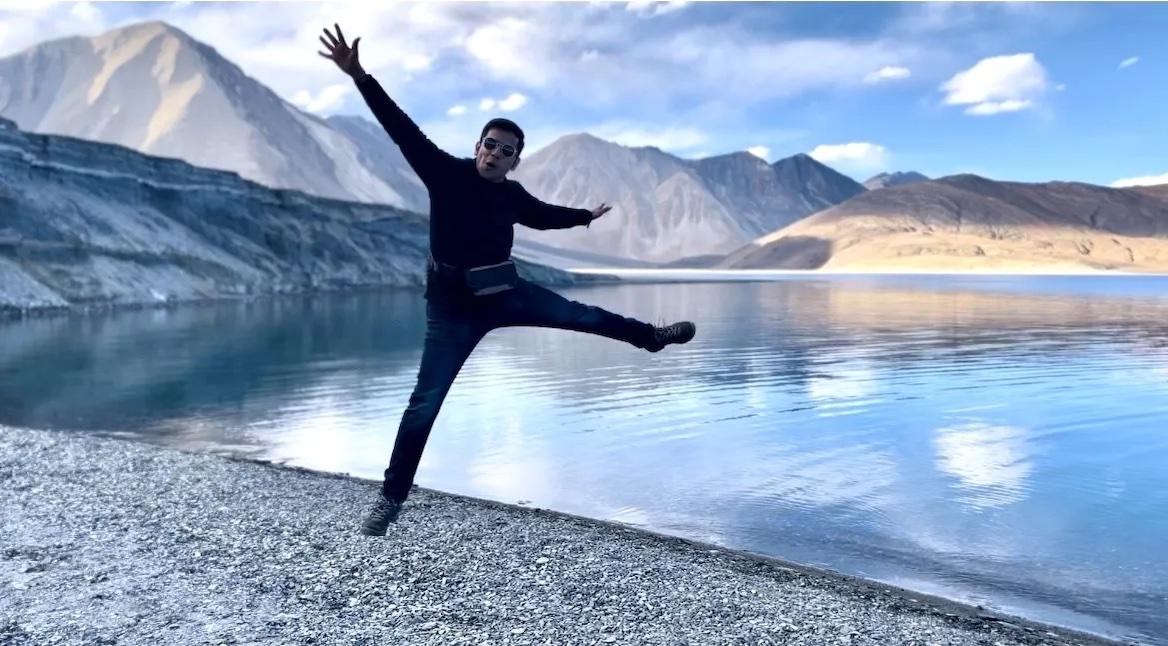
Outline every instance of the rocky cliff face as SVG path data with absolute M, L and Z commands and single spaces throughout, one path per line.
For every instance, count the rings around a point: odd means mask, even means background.
M 867 192 L 761 238 L 727 256 L 720 266 L 730 268 L 756 268 L 949 271 L 1068 271 L 1089 270 L 1168 271 L 1168 203 L 1154 187 L 1116 189 L 1080 183 L 1054 182 L 1038 184 L 999 182 L 972 175 L 958 175 L 931 181 L 913 183 Z
M 428 218 L 392 207 L 318 198 L 296 191 L 269 189 L 228 172 L 197 168 L 183 161 L 147 156 L 121 146 L 22 132 L 10 121 L 0 120 L 0 309 L 19 310 L 104 305 L 163 303 L 255 294 L 423 285 L 428 241 Z M 577 280 L 565 272 L 521 261 L 521 273 L 530 279 L 553 284 L 572 284 Z
M 200 167 L 232 171 L 267 186 L 300 190 L 316 196 L 392 205 L 413 210 L 426 211 L 420 183 L 383 131 L 365 120 L 375 135 L 368 138 L 348 121 L 329 122 L 289 104 L 210 47 L 169 24 L 154 21 L 114 29 L 93 38 L 73 37 L 43 43 L 0 61 L 0 116 L 15 121 L 22 130 L 44 134 L 60 134 L 125 146 L 146 154 L 181 159 Z

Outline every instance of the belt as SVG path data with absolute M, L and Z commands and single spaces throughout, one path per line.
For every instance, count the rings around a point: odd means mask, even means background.
M 461 276 L 464 276 L 466 271 L 470 269 L 478 269 L 478 267 L 467 267 L 445 263 L 436 260 L 430 251 L 427 260 L 428 267 L 439 273 Z M 511 261 L 508 258 L 504 263 Z M 493 264 L 484 266 L 495 266 Z

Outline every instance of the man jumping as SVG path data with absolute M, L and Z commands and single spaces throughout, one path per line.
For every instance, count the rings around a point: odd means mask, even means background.
M 349 47 L 338 24 L 335 36 L 325 28 L 320 39 L 327 51 L 318 51 L 351 77 L 373 113 L 428 190 L 430 202 L 430 251 L 426 283 L 427 327 L 417 381 L 402 418 L 379 497 L 360 529 L 365 535 L 385 535 L 389 523 L 395 521 L 407 497 L 429 435 L 443 401 L 461 367 L 485 334 L 498 327 L 531 326 L 564 329 L 602 335 L 655 353 L 671 343 L 686 343 L 694 337 L 697 327 L 691 322 L 680 322 L 663 328 L 570 300 L 517 276 L 511 256 L 514 223 L 542 230 L 586 226 L 612 209 L 603 203 L 591 210 L 548 205 L 530 195 L 521 185 L 505 176 L 518 165 L 525 139 L 522 130 L 511 120 L 495 118 L 483 127 L 472 158 L 456 158 L 436 147 L 358 62 L 359 36 Z

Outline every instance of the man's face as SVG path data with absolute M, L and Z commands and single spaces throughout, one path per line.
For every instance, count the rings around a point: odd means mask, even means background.
M 517 152 L 508 157 L 505 153 L 505 146 L 514 151 L 518 144 L 518 137 L 513 133 L 495 128 L 490 128 L 484 138 L 475 144 L 476 168 L 481 177 L 491 181 L 500 182 L 504 180 L 507 173 L 518 165 L 519 156 Z M 493 150 L 488 149 L 493 146 Z

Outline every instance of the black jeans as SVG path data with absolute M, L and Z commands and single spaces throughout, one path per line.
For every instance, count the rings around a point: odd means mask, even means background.
M 480 340 L 492 329 L 510 326 L 531 326 L 556 328 L 591 333 L 626 342 L 640 348 L 648 344 L 654 329 L 651 324 L 618 315 L 600 308 L 569 300 L 543 287 L 522 279 L 515 288 L 501 293 L 479 297 L 444 298 L 438 293 L 427 301 L 427 330 L 416 384 L 400 423 L 382 491 L 386 497 L 399 501 L 407 498 L 427 440 L 442 403 L 462 366 Z

